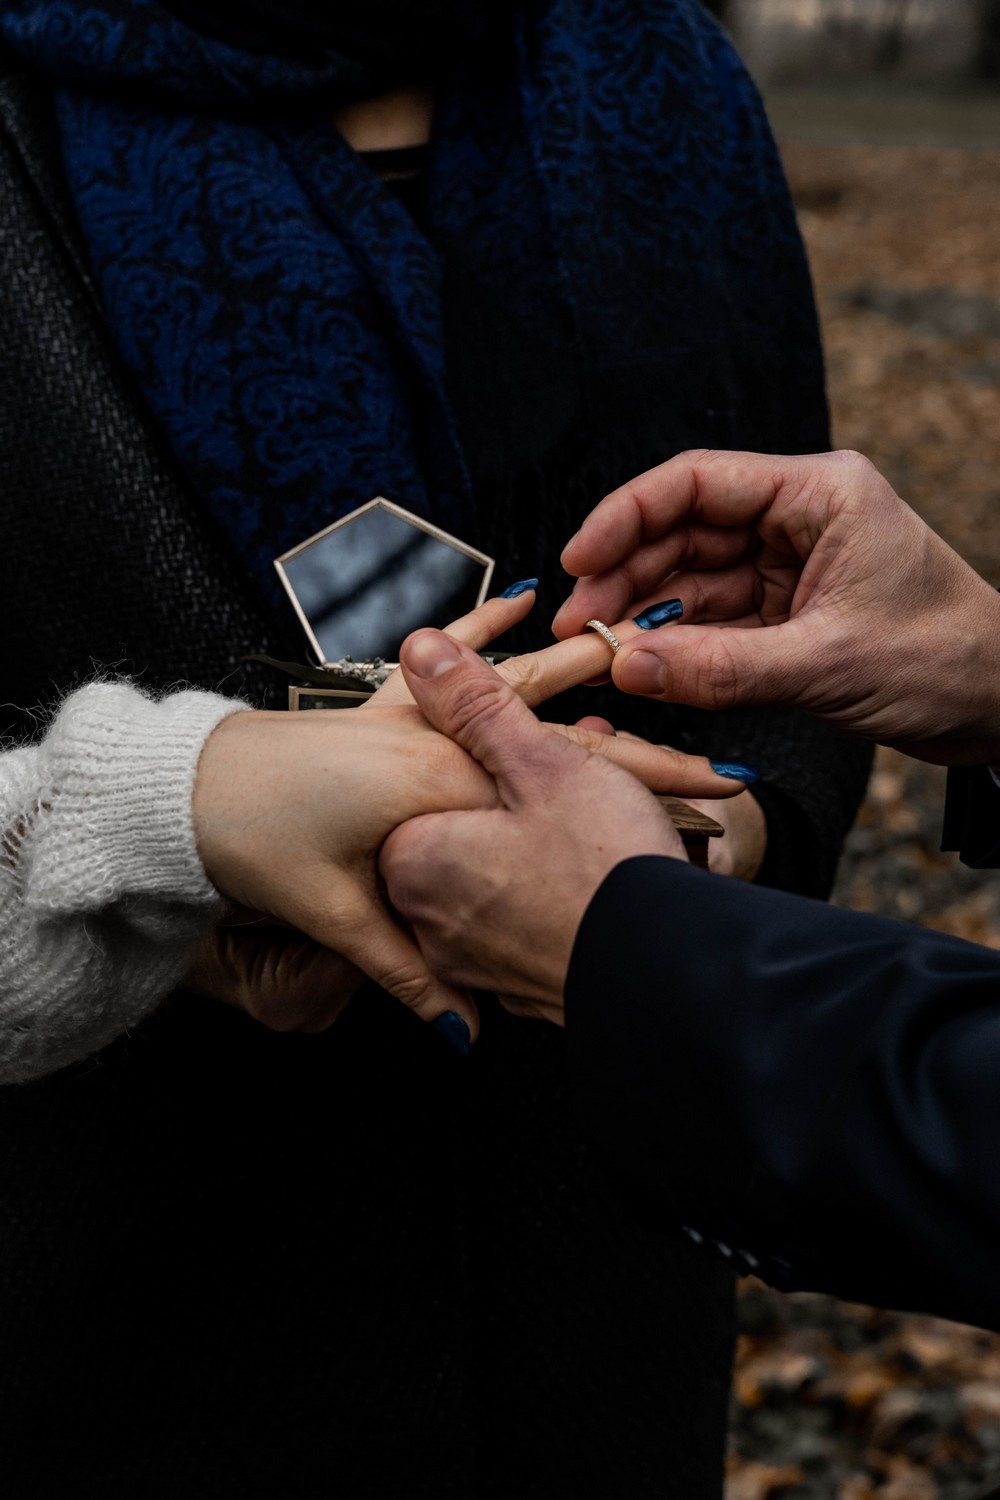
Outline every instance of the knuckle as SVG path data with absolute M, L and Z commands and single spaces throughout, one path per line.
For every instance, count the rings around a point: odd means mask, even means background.
M 606 742 L 610 742 L 611 736 L 602 735 L 599 731 L 577 726 L 561 726 L 561 736 L 570 743 L 574 744 L 591 753 L 599 753 L 606 748 Z
M 833 500 L 853 511 L 861 507 L 868 511 L 873 503 L 892 495 L 891 487 L 872 461 L 857 450 L 843 449 L 828 455 L 832 468 L 825 473 L 820 467 L 811 478 L 809 498 L 819 501 Z
M 401 915 L 411 920 L 417 915 L 418 898 L 423 887 L 421 872 L 427 868 L 422 854 L 426 841 L 421 830 L 411 824 L 404 824 L 394 831 L 383 846 L 379 860 L 379 868 L 387 884 L 392 905 Z
M 830 456 L 835 462 L 847 468 L 857 469 L 866 473 L 876 472 L 874 466 L 866 456 L 857 450 L 847 448 L 835 451 Z
M 262 998 L 252 992 L 245 995 L 243 1007 L 256 1021 L 267 1029 L 277 1033 L 287 1033 L 296 1031 L 301 1028 L 302 1020 L 299 1006 L 286 997 L 279 1003 L 275 997 Z
M 870 494 L 874 487 L 888 487 L 887 483 L 873 463 L 864 454 L 852 449 L 839 450 L 832 455 L 836 477 L 834 482 L 837 490 L 844 496 L 849 498 L 861 494 Z
M 699 471 L 720 466 L 731 465 L 739 456 L 728 450 L 720 450 L 708 448 L 700 448 L 691 451 L 684 456 L 694 474 L 697 483 Z
M 449 703 L 450 717 L 462 728 L 473 731 L 481 724 L 489 721 L 502 711 L 511 693 L 511 688 L 497 673 L 462 675 L 462 679 L 454 684 Z
M 381 986 L 409 1008 L 415 1008 L 421 1005 L 430 992 L 432 984 L 430 974 L 416 962 L 398 963 L 379 977 Z
M 537 686 L 542 674 L 537 656 L 532 652 L 503 664 L 499 674 L 506 683 L 517 692 L 527 691 Z
M 642 590 L 642 580 L 640 574 L 640 558 L 634 553 L 621 564 L 620 574 L 627 592 L 627 597 L 630 601 L 639 597 Z
M 721 708 L 733 704 L 740 696 L 752 691 L 752 683 L 748 681 L 748 671 L 737 662 L 724 635 L 720 634 L 709 641 L 696 664 L 694 674 L 697 703 L 712 708 Z

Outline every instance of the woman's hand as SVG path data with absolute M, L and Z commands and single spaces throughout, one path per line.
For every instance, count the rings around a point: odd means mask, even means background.
M 728 800 L 686 799 L 691 806 L 704 813 L 722 826 L 725 835 L 708 840 L 708 866 L 710 872 L 752 882 L 763 864 L 767 846 L 767 825 L 763 809 L 750 790 L 734 798 Z
M 366 976 L 341 956 L 291 928 L 244 908 L 234 907 L 202 941 L 184 985 L 187 989 L 245 1012 L 270 1030 L 314 1033 L 327 1029 L 339 1016 Z
M 767 848 L 767 824 L 763 810 L 751 791 L 747 790 L 738 795 L 724 799 L 685 798 L 687 804 L 720 824 L 724 831 L 723 836 L 708 840 L 708 867 L 711 872 L 747 881 L 753 881 L 762 866 Z M 602 718 L 592 717 L 579 721 L 580 725 L 611 735 L 617 733 L 610 722 Z M 635 738 L 626 732 L 620 738 Z
M 410 938 L 383 907 L 377 889 L 374 860 L 385 836 L 399 822 L 416 813 L 479 805 L 493 794 L 487 778 L 457 748 L 428 728 L 415 708 L 404 706 L 368 711 L 237 714 L 223 721 L 206 742 L 199 765 L 193 804 L 198 845 L 209 879 L 227 898 L 267 918 L 288 925 L 336 953 L 430 1020 L 450 1011 L 464 1018 L 474 1034 L 476 1015 L 470 1001 L 433 979 Z
M 191 983 L 234 1000 L 269 1023 L 313 1030 L 331 1022 L 365 974 L 379 982 L 428 1021 L 452 1012 L 475 1034 L 478 1020 L 470 998 L 435 979 L 409 935 L 394 921 L 379 899 L 374 861 L 387 834 L 401 822 L 427 812 L 492 806 L 496 793 L 490 778 L 456 745 L 433 731 L 416 708 L 398 672 L 365 706 L 351 711 L 239 714 L 225 720 L 207 741 L 199 766 L 194 799 L 196 831 L 206 870 L 220 892 L 272 923 L 285 923 L 341 956 L 347 965 L 325 996 L 316 990 L 316 974 L 327 975 L 326 965 L 302 973 L 303 951 L 296 951 L 297 979 L 289 994 L 290 1023 L 281 1006 L 274 975 L 291 968 L 283 937 L 255 929 L 238 938 L 221 928 L 201 956 Z M 715 774 L 705 759 L 576 728 L 546 725 L 542 733 L 563 736 L 613 759 L 655 790 L 685 795 L 734 796 L 741 786 Z M 607 664 L 608 646 L 590 634 L 505 663 L 499 670 L 531 706 L 583 680 Z M 523 596 L 515 600 L 493 600 L 449 629 L 478 650 L 526 614 L 534 598 Z
M 684 453 L 630 483 L 600 503 L 564 551 L 564 565 L 581 580 L 555 620 L 557 635 L 575 632 L 587 618 L 640 612 L 668 592 L 683 601 L 685 622 L 633 637 L 614 661 L 613 680 L 627 692 L 708 708 L 777 701 L 792 703 L 858 733 L 940 764 L 976 764 L 1000 758 L 1000 599 L 900 498 L 868 461 L 850 452 L 793 458 L 734 453 Z

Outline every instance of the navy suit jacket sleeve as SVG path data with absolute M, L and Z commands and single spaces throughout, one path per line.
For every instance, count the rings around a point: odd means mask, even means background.
M 712 876 L 665 857 L 642 857 L 617 866 L 593 898 L 575 942 L 566 993 L 567 1037 L 576 1093 L 590 1131 L 638 1190 L 645 1207 L 778 1286 L 822 1290 L 878 1305 L 921 1310 L 1000 1329 L 1000 954 L 925 930 Z

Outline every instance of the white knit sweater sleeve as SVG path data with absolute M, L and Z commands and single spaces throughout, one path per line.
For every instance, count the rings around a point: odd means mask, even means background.
M 207 878 L 196 848 L 191 803 L 197 761 L 206 736 L 228 714 L 248 706 L 207 692 L 180 691 L 156 701 L 125 683 L 99 683 L 84 687 L 65 700 L 41 743 L 0 753 L 0 1082 L 23 1081 L 89 1055 L 137 1023 L 182 979 L 195 946 L 221 910 L 221 899 Z

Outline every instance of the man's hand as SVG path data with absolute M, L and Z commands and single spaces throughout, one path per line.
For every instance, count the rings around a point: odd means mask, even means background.
M 409 637 L 401 650 L 401 665 L 408 689 L 429 723 L 468 753 L 496 784 L 491 807 L 419 817 L 395 830 L 383 847 L 379 863 L 394 906 L 412 925 L 429 967 L 453 986 L 489 988 L 522 1001 L 511 1007 L 561 1023 L 563 986 L 576 931 L 590 899 L 612 867 L 633 855 L 660 854 L 685 859 L 681 840 L 649 792 L 626 771 L 540 725 L 512 688 L 467 648 L 437 631 L 423 630 Z
M 563 552 L 564 566 L 581 579 L 554 622 L 557 635 L 573 635 L 589 617 L 608 619 L 639 612 L 668 593 L 683 600 L 685 622 L 629 639 L 614 662 L 613 679 L 624 691 L 707 708 L 778 701 L 793 703 L 850 730 L 940 764 L 976 764 L 1000 759 L 1000 598 L 894 492 L 868 461 L 851 452 L 792 458 L 737 453 L 686 453 L 638 478 L 601 502 Z

